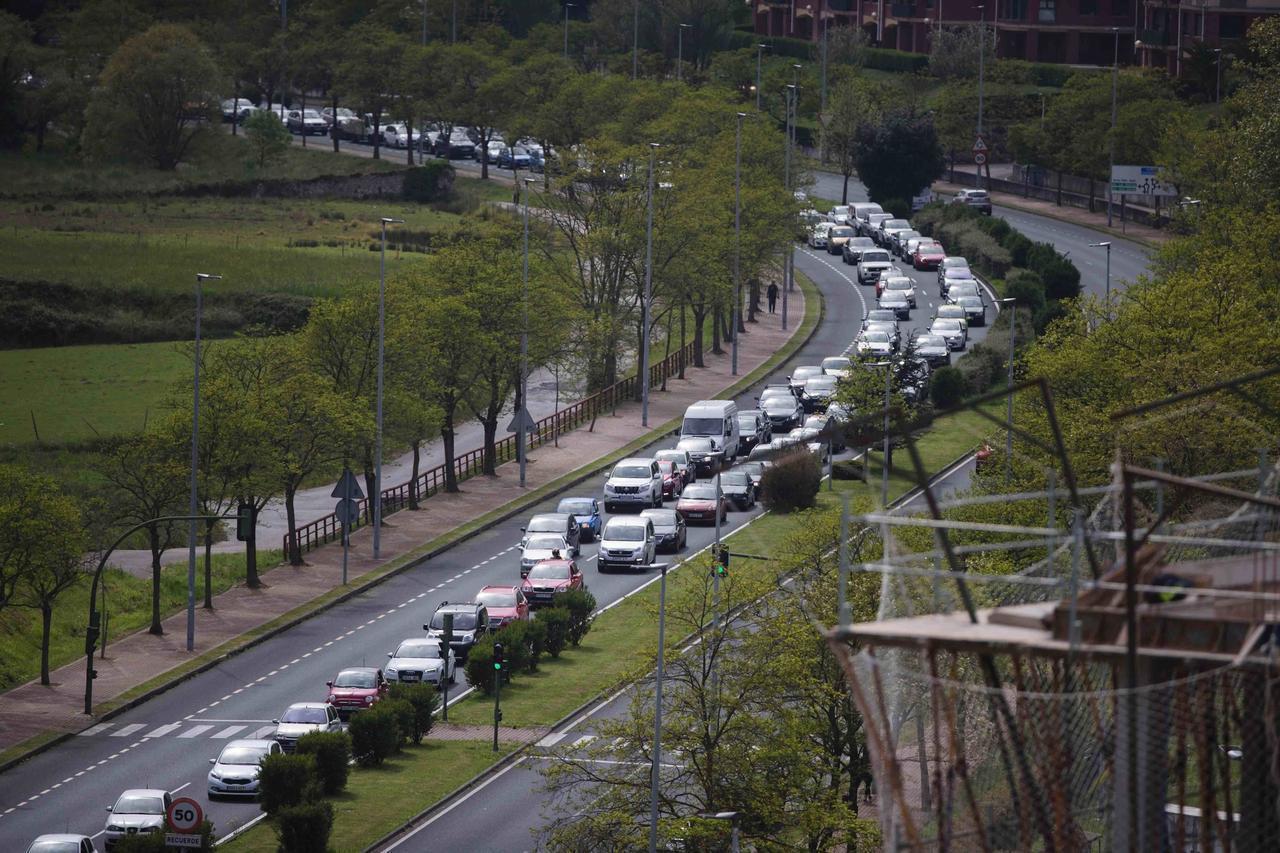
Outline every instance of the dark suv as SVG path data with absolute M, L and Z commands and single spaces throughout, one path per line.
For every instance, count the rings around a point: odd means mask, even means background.
M 430 638 L 440 640 L 444 632 L 444 614 L 453 613 L 453 631 L 450 645 L 459 661 L 465 660 L 469 652 L 478 640 L 488 632 L 489 621 L 487 609 L 484 605 L 473 603 L 451 603 L 444 601 L 434 612 L 429 623 L 423 626 Z

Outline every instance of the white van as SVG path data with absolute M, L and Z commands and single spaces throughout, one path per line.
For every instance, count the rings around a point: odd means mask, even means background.
M 615 567 L 645 568 L 655 561 L 657 542 L 652 519 L 642 516 L 620 516 L 610 518 L 603 528 L 598 553 L 598 570 L 603 573 Z
M 681 438 L 707 438 L 711 440 L 713 450 L 720 452 L 723 462 L 730 462 L 737 456 L 739 439 L 737 425 L 738 408 L 732 400 L 702 400 L 688 407 L 685 414 L 681 430 Z
M 863 236 L 869 236 L 867 219 L 870 214 L 877 213 L 884 213 L 881 205 L 874 203 L 857 203 L 852 206 L 853 224 L 857 232 Z

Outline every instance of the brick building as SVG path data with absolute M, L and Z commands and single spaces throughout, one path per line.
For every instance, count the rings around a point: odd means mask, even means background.
M 928 53 L 931 33 L 941 26 L 978 22 L 983 16 L 995 30 L 998 56 L 1032 61 L 1088 65 L 1111 65 L 1117 32 L 1121 64 L 1137 62 L 1180 72 L 1179 53 L 1200 42 L 1230 50 L 1244 35 L 1255 18 L 1280 13 L 1280 0 L 1174 0 L 989 0 L 984 9 L 967 0 L 747 0 L 754 8 L 755 31 L 758 35 L 791 37 L 819 42 L 825 27 L 852 26 L 864 28 L 874 45 L 914 52 Z

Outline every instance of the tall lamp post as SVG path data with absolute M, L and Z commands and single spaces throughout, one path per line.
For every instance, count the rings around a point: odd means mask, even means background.
M 568 56 L 569 36 L 569 9 L 577 5 L 569 2 L 564 5 L 564 32 L 563 39 L 564 43 L 563 50 L 563 54 L 566 60 Z
M 197 486 L 200 386 L 202 298 L 203 282 L 207 280 L 222 280 L 222 275 L 197 273 L 195 287 L 195 332 L 192 435 L 191 440 L 191 464 L 189 490 L 189 505 L 188 550 L 186 651 L 193 651 L 195 632 L 196 540 L 198 501 Z
M 740 216 L 741 208 L 740 185 L 742 124 L 747 113 L 737 112 L 735 148 L 735 205 L 734 236 L 734 264 L 733 268 L 734 286 L 734 301 L 732 315 L 732 326 L 733 330 L 731 364 L 731 372 L 733 376 L 738 376 L 739 317 L 741 302 L 740 257 Z
M 767 44 L 759 43 L 757 45 L 756 91 L 756 110 L 761 111 L 761 86 L 762 54 L 763 50 L 767 48 Z
M 426 47 L 427 41 L 428 17 L 428 9 L 427 0 L 422 0 L 422 45 Z
M 1007 489 L 1011 480 L 1012 470 L 1012 451 L 1014 366 L 1016 331 L 1016 310 L 1013 306 L 1016 300 L 1013 296 L 998 300 L 999 304 L 1010 305 L 1010 338 L 1008 358 L 1007 381 L 1008 386 L 1007 405 L 1006 451 L 1005 484 Z
M 648 428 L 648 410 L 650 383 L 649 346 L 650 326 L 650 308 L 652 285 L 652 244 L 654 176 L 658 143 L 649 143 L 651 149 L 649 168 L 647 200 L 646 251 L 644 300 L 642 318 L 641 384 L 642 388 L 642 426 Z
M 691 29 L 693 25 L 685 23 L 680 23 L 678 29 L 678 48 L 677 71 L 677 80 L 682 81 L 683 51 L 683 34 L 686 29 Z
M 881 486 L 882 508 L 888 507 L 889 479 L 890 440 L 890 415 L 892 380 L 894 363 L 891 361 L 869 362 L 868 367 L 883 367 L 885 371 L 885 391 L 883 417 L 882 471 Z
M 1112 243 L 1108 241 L 1100 242 L 1088 244 L 1092 247 L 1101 247 L 1106 249 L 1106 267 L 1105 290 L 1105 300 L 1108 306 L 1110 302 L 1111 278 L 1110 270 L 1111 268 L 1111 249 Z
M 1107 219 L 1108 227 L 1112 227 L 1113 211 L 1113 199 L 1111 175 L 1114 170 L 1115 160 L 1115 138 L 1117 118 L 1118 51 L 1119 37 L 1119 27 L 1111 27 L 1114 38 L 1111 110 L 1111 131 L 1109 137 L 1109 163 L 1107 199 Z
M 401 219 L 382 217 L 381 225 L 380 271 L 378 305 L 378 350 L 376 392 L 375 476 L 373 494 L 369 496 L 373 504 L 373 559 L 380 559 L 380 540 L 382 511 L 381 500 L 382 470 L 383 404 L 385 331 L 385 266 L 386 228 L 388 224 L 405 222 Z
M 985 5 L 977 5 L 980 12 L 979 66 L 978 95 L 977 136 L 980 140 L 983 133 L 984 103 L 985 36 Z M 977 167 L 977 172 L 975 176 L 975 186 L 981 186 L 980 176 L 982 171 L 981 167 Z M 990 190 L 990 184 L 988 179 L 987 189 Z
M 525 488 L 527 458 L 526 435 L 529 419 L 525 415 L 527 411 L 528 345 L 528 290 L 529 268 L 529 230 L 528 197 L 530 186 L 536 179 L 527 177 L 524 180 L 522 211 L 523 215 L 523 266 L 522 325 L 520 347 L 520 410 L 515 417 L 519 466 L 519 486 Z
M 632 80 L 638 79 L 638 31 L 639 9 L 639 0 L 634 0 L 633 5 L 633 59 Z
M 1215 103 L 1220 103 L 1221 88 L 1222 52 L 1222 48 L 1214 48 L 1216 60 Z
M 791 189 L 790 167 L 793 113 L 797 90 L 797 85 L 788 83 L 787 90 L 785 157 L 784 162 L 784 187 L 789 193 Z M 781 325 L 783 330 L 788 329 L 788 293 L 790 289 L 790 277 L 793 273 L 792 247 L 789 243 L 783 259 L 783 276 Z
M 657 853 L 657 844 L 659 804 L 658 794 L 660 781 L 662 719 L 662 694 L 664 670 L 665 620 L 665 601 L 667 564 L 657 564 L 660 574 L 658 638 L 655 683 L 654 737 L 651 768 L 650 799 L 649 853 Z

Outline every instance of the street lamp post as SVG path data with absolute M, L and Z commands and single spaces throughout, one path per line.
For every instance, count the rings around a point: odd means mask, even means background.
M 794 103 L 796 99 L 797 89 L 796 84 L 788 84 L 787 89 L 785 158 L 784 163 L 784 187 L 789 193 L 791 189 L 790 168 L 791 154 L 791 127 L 793 120 Z M 781 325 L 783 330 L 788 330 L 788 293 L 790 289 L 790 277 L 793 273 L 792 265 L 793 261 L 791 244 L 789 244 L 783 260 L 783 279 Z
M 650 804 L 649 853 L 657 853 L 658 816 L 658 795 L 660 779 L 662 718 L 662 694 L 664 670 L 665 620 L 665 601 L 667 564 L 659 564 L 660 576 L 660 590 L 657 657 L 656 663 L 655 694 L 654 735 L 650 787 Z
M 982 138 L 983 130 L 984 107 L 985 53 L 985 5 L 979 5 L 980 15 L 979 66 L 978 96 L 977 133 L 978 138 Z M 975 187 L 981 184 L 980 177 L 982 170 L 979 166 L 975 175 Z M 988 178 L 987 187 L 990 191 L 990 183 Z
M 1215 48 L 1214 52 L 1216 56 L 1216 72 L 1215 95 L 1215 103 L 1220 103 L 1221 79 L 1221 70 L 1222 48 Z
M 638 79 L 638 30 L 639 8 L 639 0 L 634 0 L 633 5 L 633 61 L 632 80 Z
M 1105 300 L 1109 309 L 1111 284 L 1111 276 L 1110 272 L 1111 266 L 1111 249 L 1112 243 L 1108 241 L 1100 242 L 1088 244 L 1092 247 L 1102 247 L 1106 249 L 1106 267 L 1105 290 Z
M 739 317 L 741 302 L 740 259 L 740 216 L 741 208 L 740 185 L 742 123 L 747 113 L 737 112 L 737 120 L 735 146 L 735 189 L 734 256 L 733 274 L 734 278 L 734 301 L 732 315 L 733 336 L 732 340 L 731 375 L 738 376 Z
M 1016 331 L 1016 308 L 1010 306 L 1010 338 L 1008 358 L 1007 381 L 1008 386 L 1007 407 L 1005 486 L 1008 487 L 1011 480 L 1012 470 L 1012 449 L 1014 366 Z M 998 300 L 997 302 L 1013 306 L 1016 300 L 1013 296 Z
M 191 462 L 189 492 L 189 514 L 191 518 L 188 529 L 187 623 L 186 638 L 186 651 L 193 651 L 195 632 L 196 541 L 198 492 L 197 483 L 199 426 L 201 347 L 202 293 L 203 282 L 207 280 L 222 280 L 222 275 L 197 273 L 195 288 L 195 331 L 192 434 L 191 441 Z
M 691 29 L 693 25 L 685 23 L 680 23 L 678 29 L 678 48 L 677 71 L 677 80 L 682 82 L 683 50 L 683 33 L 685 29 Z
M 820 112 L 825 113 L 827 104 L 828 79 L 828 42 L 829 18 L 821 17 L 822 24 L 821 71 Z
M 528 290 L 529 268 L 529 232 L 528 195 L 533 178 L 525 178 L 522 209 L 523 217 L 523 267 L 522 324 L 520 348 L 520 410 L 515 416 L 517 439 L 517 451 L 519 463 L 519 484 L 522 489 L 526 486 L 527 449 L 526 444 L 526 419 L 520 416 L 527 411 L 528 345 Z
M 740 848 L 739 843 L 739 821 L 740 813 L 736 811 L 726 811 L 702 815 L 706 819 L 730 821 L 731 827 L 730 853 L 739 853 Z
M 757 50 L 756 87 L 756 110 L 761 111 L 761 80 L 762 58 L 762 52 L 768 46 L 762 43 L 757 43 Z
M 1107 219 L 1108 227 L 1112 227 L 1113 211 L 1113 199 L 1111 175 L 1114 170 L 1115 160 L 1115 138 L 1117 118 L 1118 53 L 1119 27 L 1111 27 L 1114 37 L 1111 112 L 1111 132 L 1109 138 L 1109 164 L 1107 198 Z
M 650 157 L 648 183 L 644 303 L 642 315 L 642 344 L 641 367 L 642 403 L 642 426 L 648 428 L 648 416 L 650 381 L 649 351 L 650 321 L 650 308 L 652 285 L 652 245 L 654 178 L 657 143 L 650 143 L 651 152 Z
M 422 5 L 422 9 L 423 13 L 422 18 L 422 45 L 426 46 L 427 42 L 428 10 L 427 0 L 423 0 Z
M 569 9 L 577 5 L 569 2 L 564 5 L 564 34 L 563 39 L 564 43 L 563 52 L 564 57 L 567 59 L 568 55 L 569 31 Z
M 373 494 L 369 496 L 373 504 L 373 559 L 380 559 L 380 540 L 382 511 L 381 500 L 382 470 L 383 404 L 385 329 L 385 266 L 386 228 L 388 224 L 405 222 L 401 219 L 382 217 L 381 225 L 380 271 L 378 305 L 378 350 L 376 392 L 375 476 Z

